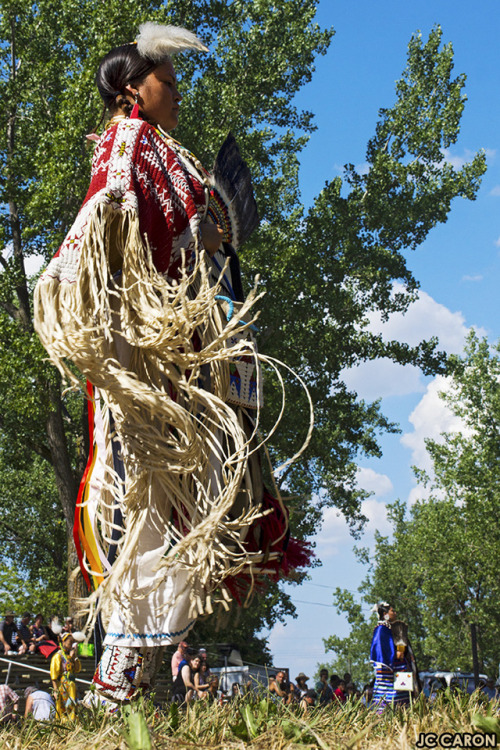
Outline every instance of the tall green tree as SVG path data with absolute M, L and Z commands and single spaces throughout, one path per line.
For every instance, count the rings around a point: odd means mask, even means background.
M 370 574 L 361 589 L 363 601 L 367 603 L 383 599 L 394 602 L 399 615 L 409 622 L 413 645 L 420 666 L 472 670 L 470 625 L 477 625 L 479 655 L 481 670 L 496 675 L 500 658 L 498 635 L 500 627 L 500 585 L 496 563 L 500 553 L 500 345 L 493 348 L 471 332 L 463 358 L 453 357 L 454 371 L 450 388 L 441 395 L 454 413 L 463 420 L 463 428 L 458 432 L 444 433 L 440 441 L 429 440 L 426 445 L 434 466 L 432 474 L 416 469 L 417 478 L 430 492 L 428 499 L 419 501 L 408 511 L 400 501 L 389 508 L 393 527 L 392 539 L 378 535 Z M 366 618 L 361 617 L 353 623 L 353 631 L 347 639 L 328 639 L 324 645 L 338 653 L 355 642 L 358 658 L 368 653 L 371 633 L 366 629 Z M 336 605 L 350 616 L 359 609 L 347 592 L 337 592 Z
M 317 3 L 306 0 L 231 0 L 191 0 L 181 3 L 156 0 L 57 0 L 43 0 L 29 5 L 19 0 L 4 0 L 0 13 L 0 241 L 9 251 L 0 280 L 0 391 L 4 408 L 0 423 L 0 451 L 9 470 L 29 469 L 37 456 L 54 475 L 55 492 L 66 522 L 70 568 L 75 563 L 71 529 L 77 487 L 85 457 L 83 398 L 77 393 L 65 393 L 56 373 L 45 362 L 31 325 L 31 282 L 26 275 L 26 259 L 35 254 L 53 255 L 74 217 L 87 188 L 90 152 L 84 137 L 98 123 L 101 106 L 92 80 L 100 57 L 116 44 L 131 41 L 139 22 L 150 19 L 188 26 L 209 43 L 211 55 L 181 55 L 177 61 L 184 98 L 181 123 L 176 135 L 209 165 L 228 130 L 234 131 L 253 173 L 262 224 L 240 254 L 248 283 L 258 271 L 267 293 L 262 306 L 261 349 L 295 367 L 308 383 L 316 408 L 316 432 L 306 455 L 278 480 L 291 496 L 293 532 L 306 537 L 318 525 L 322 503 L 337 505 L 354 525 L 362 520 L 360 504 L 363 494 L 355 485 L 355 465 L 359 453 L 378 455 L 377 430 L 393 429 L 375 404 L 362 403 L 341 381 L 342 368 L 380 356 L 418 365 L 426 372 L 441 371 L 446 365 L 433 340 L 414 347 L 372 335 L 367 329 L 368 313 L 376 309 L 385 315 L 407 307 L 419 286 L 406 266 L 403 251 L 417 246 L 436 223 L 445 221 L 454 197 L 474 198 L 486 163 L 481 153 L 459 171 L 443 161 L 441 150 L 456 142 L 464 100 L 464 76 L 452 77 L 453 53 L 436 28 L 425 43 L 418 35 L 410 43 L 407 68 L 398 84 L 394 106 L 382 110 L 367 152 L 369 172 L 361 176 L 348 164 L 343 176 L 328 184 L 307 213 L 301 204 L 298 180 L 298 155 L 314 126 L 312 113 L 297 110 L 292 97 L 313 76 L 315 56 L 325 52 L 333 34 L 313 22 Z M 295 383 L 287 378 L 290 409 L 270 448 L 274 459 L 289 458 L 306 429 L 307 406 Z M 277 413 L 281 395 L 271 377 L 267 385 L 268 426 Z M 393 295 L 394 281 L 402 282 L 403 291 Z

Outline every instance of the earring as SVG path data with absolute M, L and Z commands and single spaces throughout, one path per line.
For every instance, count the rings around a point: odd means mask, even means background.
M 139 119 L 139 106 L 138 102 L 139 94 L 140 93 L 136 92 L 134 98 L 134 105 L 130 114 L 130 119 Z

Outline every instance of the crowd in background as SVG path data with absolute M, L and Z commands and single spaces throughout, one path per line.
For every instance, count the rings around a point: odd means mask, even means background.
M 305 713 L 315 706 L 339 706 L 351 701 L 359 701 L 366 706 L 371 705 L 373 696 L 373 680 L 360 689 L 347 671 L 342 678 L 335 674 L 330 675 L 325 667 L 320 670 L 318 680 L 312 685 L 308 684 L 311 678 L 301 671 L 292 683 L 285 669 L 269 674 L 267 686 L 257 684 L 254 678 L 243 684 L 234 681 L 227 687 L 227 671 L 221 686 L 220 668 L 215 673 L 211 671 L 206 648 L 191 649 L 186 641 L 181 641 L 172 656 L 170 665 L 171 677 L 170 701 L 185 706 L 193 701 L 207 701 L 221 704 L 241 699 L 247 693 L 265 692 L 271 700 L 288 705 L 297 704 Z M 50 671 L 53 693 L 28 685 L 24 694 L 26 705 L 24 715 L 40 720 L 74 718 L 78 701 L 75 678 L 81 667 L 72 633 L 74 629 L 72 617 L 67 617 L 55 633 L 52 628 L 57 620 L 51 620 L 51 626 L 45 624 L 41 614 L 33 616 L 26 611 L 17 623 L 13 612 L 7 611 L 0 625 L 0 652 L 10 656 L 39 653 L 51 658 Z M 6 684 L 0 686 L 0 723 L 15 719 L 20 699 L 16 692 Z M 434 680 L 424 684 L 424 692 L 430 701 L 435 700 L 444 683 Z M 479 687 L 490 700 L 499 700 L 499 692 L 494 680 L 488 680 Z
M 342 678 L 336 675 L 329 676 L 327 669 L 322 669 L 314 688 L 307 685 L 310 677 L 301 672 L 292 683 L 285 669 L 269 674 L 267 690 L 271 700 L 289 705 L 299 703 L 305 712 L 314 705 L 342 704 L 349 700 L 361 700 L 368 706 L 372 696 L 373 682 L 365 686 L 362 691 L 356 686 L 348 672 Z M 219 675 L 211 675 L 206 649 L 192 650 L 184 640 L 178 646 L 172 657 L 171 666 L 173 684 L 172 701 L 182 704 L 197 700 L 218 700 L 222 702 L 237 699 L 249 692 L 255 692 L 256 686 L 254 680 L 250 680 L 245 684 L 233 683 L 228 694 L 223 693 L 219 686 Z
M 77 694 L 74 676 L 82 669 L 77 654 L 77 645 L 72 634 L 74 629 L 72 617 L 66 617 L 63 626 L 59 624 L 58 618 L 53 618 L 50 625 L 46 625 L 42 614 L 37 614 L 31 624 L 32 614 L 26 611 L 17 623 L 13 611 L 7 611 L 0 625 L 0 652 L 5 656 L 33 655 L 37 652 L 50 659 L 50 675 L 52 686 L 52 694 L 33 685 L 28 686 L 24 691 L 25 705 L 24 716 L 46 721 L 54 719 L 75 718 L 75 708 L 77 704 Z M 19 696 L 8 684 L 0 685 L 0 722 L 5 723 L 16 719 L 20 700 Z
M 58 649 L 58 637 L 63 633 L 72 633 L 74 629 L 72 617 L 66 617 L 64 624 L 57 634 L 53 631 L 51 625 L 58 618 L 53 618 L 50 625 L 44 624 L 44 618 L 42 614 L 33 615 L 29 612 L 25 611 L 17 623 L 13 611 L 7 611 L 0 625 L 0 654 L 11 656 L 29 654 L 40 652 L 45 656 L 49 656 Z

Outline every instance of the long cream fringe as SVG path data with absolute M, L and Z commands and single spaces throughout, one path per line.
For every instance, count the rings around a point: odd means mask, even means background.
M 231 597 L 223 584 L 224 578 L 244 571 L 253 575 L 255 565 L 265 561 L 264 552 L 249 554 L 242 546 L 247 531 L 262 513 L 249 496 L 241 504 L 241 487 L 250 454 L 256 449 L 255 439 L 248 437 L 234 409 L 223 401 L 228 388 L 228 359 L 243 355 L 260 357 L 244 340 L 230 347 L 226 341 L 234 331 L 246 329 L 255 319 L 251 308 L 259 297 L 254 289 L 236 316 L 228 323 L 216 298 L 221 289 L 211 286 L 203 252 L 198 251 L 194 271 L 184 270 L 178 282 L 171 282 L 155 270 L 147 244 L 141 236 L 138 217 L 132 211 L 118 216 L 110 206 L 100 205 L 93 211 L 82 242 L 76 283 L 70 284 L 44 276 L 35 290 L 35 318 L 37 331 L 54 364 L 72 383 L 81 384 L 66 362 L 70 359 L 85 377 L 99 389 L 114 418 L 116 433 L 121 443 L 126 479 L 123 489 L 110 468 L 102 496 L 99 523 L 103 539 L 109 541 L 113 506 L 120 505 L 126 529 L 119 543 L 119 555 L 100 588 L 84 602 L 90 627 L 98 611 L 108 612 L 120 602 L 129 627 L 127 596 L 121 585 L 130 568 L 151 502 L 155 503 L 167 536 L 174 540 L 158 569 L 163 571 L 150 591 L 134 591 L 130 596 L 147 597 L 176 565 L 186 569 L 191 593 L 190 617 L 212 613 L 215 604 L 227 608 Z M 111 246 L 123 248 L 122 276 L 115 282 L 110 271 L 109 251 Z M 171 522 L 173 509 L 182 521 L 182 531 Z M 201 340 L 200 350 L 196 352 L 193 342 L 195 332 Z M 236 518 L 234 508 L 238 492 L 240 496 Z

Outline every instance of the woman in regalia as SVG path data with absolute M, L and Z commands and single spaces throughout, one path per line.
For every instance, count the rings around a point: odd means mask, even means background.
M 382 713 L 387 706 L 394 707 L 408 704 L 412 690 L 396 690 L 395 685 L 395 678 L 397 673 L 413 673 L 415 661 L 407 636 L 407 625 L 397 620 L 397 614 L 393 607 L 386 602 L 382 602 L 374 607 L 379 619 L 378 623 L 374 630 L 370 653 L 370 660 L 375 670 L 375 680 L 372 703 L 378 713 Z
M 88 381 L 89 420 L 92 448 L 77 504 L 74 540 L 91 594 L 86 602 L 89 626 L 97 620 L 104 639 L 104 649 L 93 682 L 103 700 L 126 701 L 150 685 L 166 646 L 183 640 L 198 617 L 246 601 L 259 577 L 279 575 L 308 562 L 306 550 L 289 537 L 287 510 L 263 485 L 256 437 L 261 399 L 260 360 L 252 333 L 256 291 L 244 300 L 235 250 L 258 220 L 247 194 L 246 210 L 236 213 L 241 184 L 231 193 L 231 179 L 223 177 L 238 149 L 232 144 L 214 175 L 169 134 L 177 125 L 181 98 L 171 55 L 184 50 L 208 51 L 195 35 L 184 29 L 145 23 L 136 42 L 115 48 L 102 60 L 96 79 L 109 119 L 94 151 L 90 188 L 79 213 L 62 246 L 41 277 L 35 292 L 35 327 L 53 362 L 76 386 L 81 383 L 68 359 Z M 234 170 L 240 180 L 247 166 L 242 162 Z

